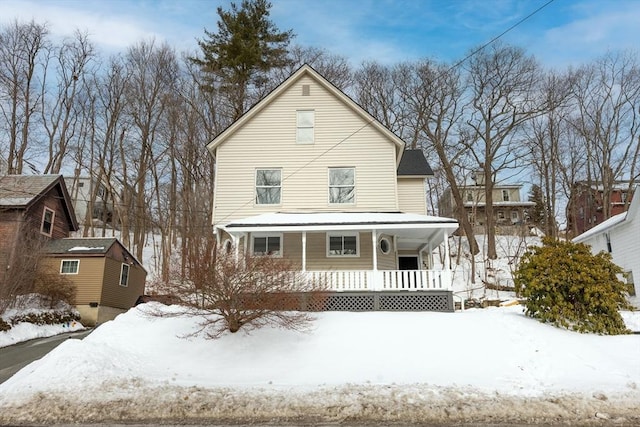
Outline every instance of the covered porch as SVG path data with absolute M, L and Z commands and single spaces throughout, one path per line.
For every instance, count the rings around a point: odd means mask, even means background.
M 452 279 L 448 244 L 443 245 L 441 254 L 442 262 L 435 263 L 434 252 L 459 226 L 455 219 L 396 212 L 386 213 L 364 212 L 331 212 L 327 213 L 271 213 L 235 220 L 217 228 L 217 234 L 221 244 L 232 250 L 283 257 L 291 261 L 299 270 L 302 276 L 312 281 L 322 283 L 326 290 L 356 295 L 362 292 L 377 292 L 381 293 L 451 291 Z

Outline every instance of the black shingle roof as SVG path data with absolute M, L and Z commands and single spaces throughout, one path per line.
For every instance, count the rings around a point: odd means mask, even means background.
M 65 254 L 69 253 L 78 254 L 105 254 L 116 241 L 116 238 L 66 238 L 62 239 L 57 239 L 49 241 L 45 249 L 46 253 L 53 254 Z
M 398 176 L 433 176 L 434 174 L 425 157 L 421 149 L 404 150 L 397 172 Z

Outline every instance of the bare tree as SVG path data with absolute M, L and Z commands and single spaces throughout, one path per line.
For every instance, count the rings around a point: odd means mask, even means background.
M 37 92 L 37 80 L 41 75 L 42 68 L 46 59 L 44 54 L 48 47 L 48 31 L 46 26 L 38 24 L 33 21 L 26 23 L 20 23 L 16 20 L 0 31 L 0 111 L 6 124 L 6 138 L 8 142 L 7 153 L 7 173 L 12 174 L 22 174 L 29 150 L 34 146 L 32 129 L 34 117 L 40 109 L 41 98 Z
M 558 228 L 556 218 L 559 214 L 558 205 L 558 196 L 560 188 L 561 170 L 564 143 L 566 143 L 571 102 L 570 92 L 572 87 L 572 74 L 568 73 L 565 75 L 554 72 L 548 72 L 542 83 L 541 92 L 549 109 L 547 113 L 532 119 L 527 126 L 527 142 L 531 164 L 538 179 L 538 185 L 541 191 L 543 207 L 541 222 L 544 226 L 544 234 L 553 238 L 557 238 Z
M 635 54 L 627 53 L 610 53 L 585 66 L 580 71 L 574 87 L 574 94 L 577 104 L 577 113 L 572 121 L 575 130 L 583 142 L 587 163 L 584 178 L 591 184 L 601 185 L 603 190 L 603 212 L 605 220 L 611 216 L 611 205 L 609 201 L 616 181 L 626 178 L 630 180 L 630 189 L 636 178 L 640 147 L 640 67 Z
M 48 137 L 48 161 L 42 172 L 58 174 L 61 170 L 72 140 L 76 136 L 82 122 L 84 107 L 80 98 L 86 96 L 85 73 L 92 70 L 87 70 L 96 55 L 87 35 L 76 31 L 74 38 L 64 40 L 60 45 L 51 50 L 55 52 L 55 85 L 48 81 L 45 67 L 45 77 L 41 86 L 41 98 L 44 102 L 41 111 L 42 123 Z M 52 94 L 48 94 L 50 86 L 55 86 L 56 89 Z
M 545 106 L 538 97 L 540 67 L 533 57 L 527 56 L 522 49 L 497 43 L 492 45 L 476 54 L 469 59 L 466 66 L 468 82 L 468 116 L 463 134 L 469 153 L 475 158 L 477 166 L 483 171 L 485 182 L 485 225 L 487 237 L 487 255 L 490 260 L 497 257 L 495 242 L 495 221 L 493 207 L 493 190 L 497 174 L 505 169 L 521 166 L 523 156 L 521 131 L 524 124 L 544 112 Z

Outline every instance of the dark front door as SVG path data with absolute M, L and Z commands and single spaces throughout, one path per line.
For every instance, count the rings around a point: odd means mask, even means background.
M 418 257 L 416 256 L 399 256 L 398 259 L 398 269 L 401 270 L 418 270 Z

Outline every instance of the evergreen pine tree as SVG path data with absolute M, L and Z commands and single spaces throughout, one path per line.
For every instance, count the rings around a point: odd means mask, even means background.
M 240 7 L 231 2 L 231 10 L 227 11 L 218 6 L 217 11 L 219 16 L 217 33 L 205 30 L 205 40 L 197 40 L 204 56 L 188 58 L 200 67 L 205 76 L 205 83 L 202 88 L 209 91 L 218 90 L 227 97 L 231 108 L 231 120 L 237 120 L 245 111 L 252 87 L 262 87 L 267 81 L 268 72 L 272 69 L 282 67 L 288 64 L 288 45 L 294 35 L 292 30 L 281 32 L 269 18 L 271 4 L 266 0 L 242 0 Z

